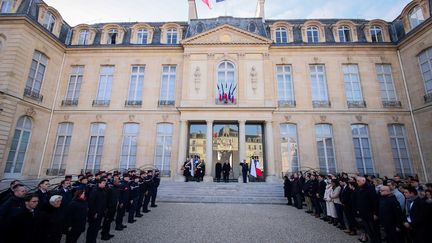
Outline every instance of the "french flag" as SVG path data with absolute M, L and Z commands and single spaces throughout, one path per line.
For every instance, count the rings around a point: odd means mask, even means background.
M 260 166 L 259 161 L 254 159 L 251 160 L 250 174 L 251 176 L 256 177 L 262 177 L 263 175 L 263 174 L 260 168 L 259 168 Z
M 212 0 L 202 0 L 204 4 L 206 4 L 210 10 L 211 8 L 212 10 L 213 6 Z M 222 2 L 226 0 L 216 0 L 216 3 Z

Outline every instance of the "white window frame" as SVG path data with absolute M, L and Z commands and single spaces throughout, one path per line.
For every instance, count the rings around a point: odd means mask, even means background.
M 11 13 L 13 4 L 13 0 L 3 0 L 1 3 L 0 9 L 0 13 Z
M 295 101 L 294 88 L 294 84 L 292 72 L 292 65 L 276 65 L 276 76 L 278 88 L 278 101 Z M 280 91 L 282 91 L 282 98 L 280 95 Z M 279 78 L 283 78 L 280 81 Z M 282 84 L 282 87 L 279 85 Z
M 380 86 L 382 101 L 398 101 L 398 97 L 397 96 L 393 78 L 391 64 L 376 64 L 377 79 L 380 85 Z M 386 72 L 386 67 L 390 68 L 390 72 Z
M 139 29 L 137 32 L 137 44 L 148 44 L 148 40 L 149 32 L 147 29 Z
M 115 66 L 111 66 L 107 65 L 105 66 L 101 66 L 97 95 L 96 100 L 99 101 L 109 101 L 111 98 L 112 88 L 115 69 Z
M 145 66 L 143 65 L 135 65 L 131 67 L 131 75 L 129 88 L 128 95 L 128 101 L 142 101 L 143 90 L 144 86 L 145 72 Z
M 413 168 L 407 141 L 405 126 L 401 124 L 389 124 L 388 126 L 391 149 L 392 149 L 393 160 L 395 164 L 395 168 L 397 173 L 404 177 L 408 176 L 413 174 Z M 401 150 L 403 149 L 403 145 L 405 147 L 406 151 L 407 158 L 402 158 L 402 155 Z M 407 171 L 406 172 L 403 160 L 404 159 L 406 159 L 409 166 L 409 170 Z M 402 134 L 401 135 L 397 135 L 396 127 L 401 127 Z M 397 147 L 393 147 L 393 145 L 392 140 L 396 146 Z M 400 170 L 398 172 L 398 166 Z
M 419 6 L 417 6 L 409 13 L 408 17 L 411 29 L 413 29 L 417 26 L 424 22 L 424 18 L 422 10 Z
M 325 163 L 324 167 L 322 167 L 322 166 L 319 160 L 320 171 L 323 168 L 324 168 L 326 173 L 335 173 L 338 171 L 337 168 L 336 154 L 333 133 L 333 126 L 330 124 L 316 124 L 315 127 L 316 144 L 317 148 L 317 153 L 318 159 L 323 156 Z M 328 149 L 332 149 L 333 156 L 334 170 L 330 170 L 330 166 L 331 160 L 328 153 Z M 320 156 L 319 147 L 319 142 L 322 142 L 323 146 L 324 154 Z M 328 148 L 327 142 L 325 141 L 329 139 L 331 139 L 331 148 Z M 324 129 L 328 129 L 329 133 L 323 133 Z
M 358 140 L 359 147 L 360 151 L 360 154 L 362 162 L 362 168 L 359 168 L 357 164 L 357 158 L 355 154 L 354 153 L 354 157 L 356 164 L 356 166 L 359 171 L 364 174 L 370 174 L 371 172 L 367 170 L 366 164 L 365 160 L 366 160 L 364 152 L 365 147 L 364 149 L 363 142 L 362 144 L 363 139 L 367 139 L 368 149 L 369 147 L 370 153 L 370 158 L 372 165 L 372 173 L 375 174 L 375 165 L 373 155 L 373 151 L 371 145 L 369 134 L 369 126 L 366 124 L 353 124 L 351 127 L 352 133 L 354 150 L 356 149 L 354 140 Z M 365 126 L 366 130 L 365 128 L 367 134 L 360 134 L 360 130 L 361 126 Z M 358 133 L 355 137 L 354 135 L 354 129 L 355 129 L 359 132 Z
M 315 101 L 323 101 L 328 102 L 329 100 L 328 90 L 326 76 L 326 72 L 325 65 L 323 64 L 310 64 L 309 67 L 310 76 L 312 87 L 311 92 L 312 90 L 312 100 Z M 313 86 L 314 86 L 313 83 L 315 79 L 317 89 L 316 92 L 317 97 L 315 97 Z M 322 67 L 322 71 L 319 71 L 319 67 Z M 322 80 L 320 80 L 320 77 L 322 77 Z
M 175 101 L 176 91 L 176 76 L 177 66 L 175 65 L 163 65 L 162 68 L 161 82 L 160 95 L 160 100 L 163 101 Z M 166 82 L 166 90 L 162 89 L 164 88 L 164 82 Z
M 382 28 L 379 26 L 371 26 L 370 29 L 371 41 L 374 42 L 382 42 L 384 41 L 383 32 Z
M 288 43 L 288 30 L 286 28 L 282 27 L 277 27 L 275 31 L 275 37 L 276 43 L 284 44 Z
M 32 131 L 32 119 L 27 116 L 22 116 L 17 121 L 12 142 L 11 145 L 6 162 L 6 165 L 4 173 L 4 177 L 11 176 L 20 175 L 24 167 L 26 159 L 28 147 L 30 143 L 31 139 Z M 22 157 L 22 163 L 20 166 L 20 171 L 16 172 L 18 156 L 20 152 L 25 154 Z M 18 141 L 16 143 L 16 149 L 12 151 L 12 147 L 14 143 L 15 138 L 17 137 L 17 133 L 19 133 L 18 137 Z M 25 131 L 29 133 L 27 141 L 23 141 L 23 135 Z M 10 164 L 10 168 L 11 169 L 7 170 L 8 164 Z M 25 146 L 23 150 L 20 147 Z M 12 156 L 12 160 L 8 159 Z
M 359 71 L 359 68 L 357 64 L 342 64 L 342 69 L 344 77 L 345 94 L 346 94 L 347 101 L 352 102 L 363 101 L 363 97 L 361 83 Z M 356 84 L 358 87 L 358 89 L 355 89 Z M 358 96 L 359 97 L 355 97 L 357 92 Z
M 103 151 L 105 136 L 106 127 L 107 127 L 105 123 L 92 123 L 90 129 L 90 135 L 88 144 L 87 149 L 85 167 L 85 171 L 91 170 L 93 172 L 100 169 L 101 163 L 102 161 Z M 93 139 L 95 139 L 95 141 L 94 146 L 95 144 L 94 152 L 95 153 L 91 154 L 91 147 L 90 147 Z M 96 164 L 98 159 L 99 157 L 99 163 L 98 165 Z
M 112 45 L 118 44 L 117 43 L 119 32 L 117 29 L 109 29 L 107 35 L 107 44 Z M 115 39 L 112 38 L 115 37 Z
M 237 83 L 237 76 L 236 67 L 234 63 L 228 60 L 222 60 L 217 66 L 217 70 L 216 75 L 217 85 L 220 87 L 224 86 L 224 91 L 228 91 L 227 89 L 231 88 L 233 89 Z M 215 90 L 216 92 L 216 97 L 220 96 L 219 95 L 219 91 L 216 86 Z M 236 99 L 237 97 L 237 89 L 236 89 L 233 94 Z M 232 81 L 230 78 L 232 75 Z
M 69 153 L 69 148 L 70 148 L 73 131 L 73 123 L 67 122 L 63 123 L 60 123 L 58 127 L 57 132 L 56 140 L 53 152 L 52 160 L 50 168 L 56 170 L 60 171 L 61 170 L 65 170 Z M 55 160 L 59 159 L 59 161 Z
M 38 51 L 35 51 L 33 55 L 32 62 L 26 84 L 26 89 L 27 89 L 32 92 L 39 94 L 42 89 L 42 86 L 46 72 L 47 67 L 48 63 L 48 57 Z M 32 69 L 34 62 L 36 67 L 35 68 L 34 73 L 32 78 Z M 38 74 L 40 70 L 42 66 L 43 68 L 43 73 L 39 76 Z M 40 83 L 39 88 L 35 85 L 39 83 Z M 39 81 L 38 77 L 38 75 L 40 79 Z
M 167 30 L 167 32 L 166 36 L 167 40 L 166 43 L 169 44 L 177 44 L 178 40 L 178 32 L 176 28 L 171 28 Z
M 56 21 L 56 17 L 51 12 L 47 11 L 45 14 L 44 21 L 43 25 L 48 31 L 53 32 L 55 25 Z
M 320 35 L 318 27 L 314 26 L 311 26 L 307 28 L 306 32 L 306 36 L 308 43 L 318 43 L 320 40 Z M 309 38 L 309 33 L 311 33 L 310 37 L 312 38 Z
M 158 123 L 156 129 L 156 138 L 154 158 L 154 166 L 160 170 L 161 172 L 162 170 L 162 176 L 166 171 L 170 171 L 170 168 L 172 156 L 172 139 L 174 130 L 174 125 L 170 123 Z M 161 150 L 162 154 L 158 155 L 158 147 L 162 146 Z M 158 161 L 157 157 L 161 157 L 161 161 Z M 170 155 L 165 154 L 168 150 L 170 154 Z M 168 134 L 167 130 L 170 130 L 170 134 Z M 168 159 L 168 164 L 164 162 Z M 171 144 L 170 145 L 168 140 L 171 140 Z
M 291 167 L 289 168 L 292 172 L 296 172 L 300 170 L 300 166 L 299 147 L 297 127 L 297 124 L 289 123 L 281 123 L 280 126 L 281 149 L 282 165 L 283 166 L 285 165 L 284 160 L 287 159 L 287 163 L 286 164 Z M 288 145 L 287 149 L 281 146 L 283 146 L 283 142 L 286 138 Z M 288 155 L 291 155 L 286 158 L 284 156 L 284 150 L 286 149 Z
M 420 71 L 422 75 L 424 83 L 425 93 L 427 95 L 428 95 L 432 94 L 432 47 L 424 51 L 419 55 L 418 59 Z M 431 73 L 429 74 L 431 78 L 427 80 L 426 81 L 426 77 L 425 73 L 427 73 L 427 72 Z M 425 57 L 425 61 L 423 62 L 421 61 L 422 57 L 423 56 Z M 425 67 L 429 69 L 425 71 L 424 71 L 423 67 Z M 430 82 L 430 89 L 428 89 L 428 85 Z
M 89 40 L 90 32 L 89 30 L 80 30 L 79 34 L 78 45 L 87 45 Z
M 84 72 L 84 66 L 80 65 L 73 65 L 75 66 L 71 66 L 71 73 L 69 78 L 68 89 L 66 95 L 65 100 L 77 101 L 79 99 L 81 86 L 83 78 Z
M 339 42 L 352 42 L 352 31 L 350 27 L 343 25 L 345 26 L 341 26 L 338 28 Z M 348 32 L 348 36 L 347 34 Z
M 125 123 L 123 126 L 123 136 L 119 163 L 119 167 L 121 170 L 125 170 L 135 168 L 136 164 L 137 153 L 139 130 L 139 124 L 137 123 Z M 130 129 L 135 131 L 132 132 L 128 131 L 128 126 L 134 126 Z M 132 148 L 135 147 L 134 149 Z

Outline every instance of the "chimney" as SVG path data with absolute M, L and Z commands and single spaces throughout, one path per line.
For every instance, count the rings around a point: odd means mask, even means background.
M 193 19 L 197 19 L 198 18 L 196 4 L 195 0 L 188 0 L 189 15 L 188 18 L 189 21 Z
M 265 0 L 257 0 L 256 14 L 255 17 L 260 18 L 264 19 L 263 20 L 264 22 L 265 14 L 264 8 L 265 4 Z

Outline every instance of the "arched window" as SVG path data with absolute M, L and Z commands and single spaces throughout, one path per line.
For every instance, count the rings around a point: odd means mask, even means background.
M 167 44 L 177 44 L 177 29 L 173 28 L 167 30 Z
M 140 29 L 139 31 L 138 29 L 137 36 L 137 44 L 147 44 L 148 42 L 148 30 L 144 29 Z
M 202 33 L 204 31 L 205 27 L 203 23 L 201 22 L 199 22 L 196 27 L 196 32 L 198 33 Z
M 280 27 L 278 29 L 277 27 L 275 34 L 276 32 L 276 43 L 287 43 L 288 41 L 288 33 L 286 29 L 287 28 Z
M 298 147 L 297 124 L 288 124 L 280 124 L 280 132 L 281 148 L 282 164 L 282 168 L 283 172 L 297 172 L 300 168 L 299 164 Z
M 233 63 L 229 61 L 222 61 L 218 66 L 217 71 L 217 75 L 218 103 L 230 104 L 234 104 L 236 100 L 236 88 L 237 90 L 236 78 L 235 67 Z
M 351 33 L 351 29 L 347 26 L 342 26 L 338 28 L 339 40 L 341 42 L 351 42 L 352 40 Z
M 90 136 L 87 153 L 86 160 L 85 170 L 93 173 L 99 171 L 100 169 L 101 162 L 103 150 L 104 141 L 105 137 L 106 125 L 105 123 L 92 123 L 91 126 L 90 132 Z
M 56 175 L 63 174 L 66 168 L 66 165 L 69 152 L 69 147 L 70 147 L 73 130 L 73 123 L 60 123 L 58 127 L 57 133 L 56 144 L 54 148 L 53 158 L 51 168 L 51 175 Z
M 424 17 L 422 11 L 422 9 L 418 6 L 417 6 L 410 12 L 409 16 L 409 20 L 411 29 L 415 28 L 417 26 L 423 22 L 424 21 Z
M 0 13 L 10 13 L 12 9 L 13 1 L 14 0 L 3 0 L 1 3 L 0 9 Z
M 372 26 L 370 29 L 371 38 L 372 42 L 383 42 L 383 33 L 381 27 L 377 26 Z
M 334 145 L 333 136 L 332 125 L 328 124 L 317 124 L 315 126 L 316 136 L 317 148 L 320 170 L 323 173 L 336 173 L 336 162 Z
M 319 42 L 319 31 L 317 27 L 313 26 L 312 27 L 308 27 L 307 30 L 307 38 L 309 43 L 315 43 Z
M 87 45 L 88 43 L 89 38 L 90 34 L 90 31 L 88 30 L 81 30 L 79 36 L 78 45 Z
M 362 174 L 374 174 L 375 171 L 371 145 L 369 137 L 368 126 L 367 124 L 355 124 L 351 126 L 352 130 L 353 143 L 354 147 L 355 154 L 355 158 L 358 171 Z
M 170 167 L 172 147 L 173 124 L 167 123 L 161 123 L 157 125 L 157 136 L 155 149 L 154 166 L 160 170 L 162 176 L 170 176 Z
M 52 32 L 54 29 L 56 18 L 54 16 L 51 12 L 47 11 L 45 15 L 45 16 L 44 20 L 43 25 L 48 31 Z
M 116 29 L 110 29 L 108 32 L 107 44 L 116 44 L 116 42 L 118 34 L 118 30 Z
M 250 22 L 248 28 L 249 31 L 255 33 L 257 29 L 257 25 L 253 22 Z
M 30 139 L 31 135 L 32 126 L 32 122 L 31 118 L 27 116 L 22 116 L 17 122 L 17 123 L 12 141 L 10 150 L 7 158 L 6 165 L 4 173 L 5 173 L 5 177 L 10 176 L 16 176 L 21 174 L 24 163 L 26 153 Z

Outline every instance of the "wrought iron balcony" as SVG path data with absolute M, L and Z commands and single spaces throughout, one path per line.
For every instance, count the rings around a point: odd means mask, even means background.
M 78 104 L 78 99 L 66 99 L 62 101 L 62 106 L 77 106 Z
M 282 108 L 287 107 L 296 107 L 296 101 L 294 100 L 279 100 L 278 102 L 278 106 Z
M 92 105 L 95 106 L 109 106 L 110 104 L 110 100 L 93 100 L 93 101 Z
M 348 108 L 365 108 L 366 106 L 366 102 L 362 100 L 363 101 L 347 101 Z
M 402 101 L 382 101 L 383 107 L 386 108 L 398 108 L 402 107 L 401 102 Z
M 175 101 L 173 100 L 159 100 L 158 105 L 161 106 L 173 106 L 175 105 Z
M 424 94 L 424 99 L 425 103 L 427 103 L 432 102 L 432 92 L 430 92 L 429 94 L 428 92 L 425 96 Z
M 126 100 L 125 102 L 125 106 L 137 106 L 141 107 L 142 105 L 142 101 L 140 100 Z
M 24 96 L 34 99 L 40 102 L 42 102 L 43 98 L 43 97 L 39 92 L 38 90 L 38 92 L 34 91 L 30 88 L 26 87 L 24 91 Z
M 65 169 L 47 169 L 46 174 L 48 176 L 60 176 L 65 175 Z
M 329 101 L 312 101 L 313 108 L 330 108 L 331 106 L 331 102 Z

